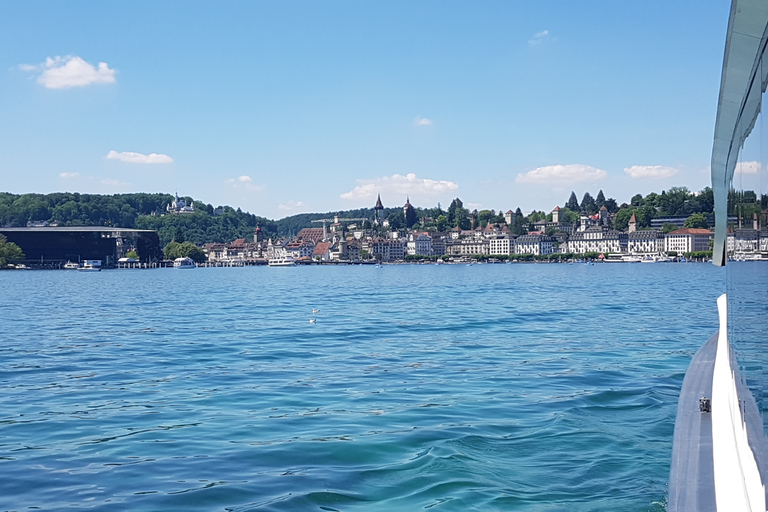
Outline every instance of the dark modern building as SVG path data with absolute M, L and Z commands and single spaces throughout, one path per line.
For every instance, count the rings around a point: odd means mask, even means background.
M 0 228 L 0 235 L 4 235 L 9 241 L 18 245 L 24 251 L 27 263 L 54 264 L 69 261 L 78 262 L 86 259 L 102 261 L 104 266 L 111 266 L 131 248 L 136 247 L 143 262 L 162 257 L 159 245 L 159 239 L 157 231 L 91 226 L 81 227 L 22 227 Z

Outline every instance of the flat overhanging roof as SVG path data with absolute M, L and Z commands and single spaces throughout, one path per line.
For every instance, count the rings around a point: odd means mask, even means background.
M 56 232 L 60 233 L 73 232 L 87 232 L 110 233 L 152 233 L 157 231 L 152 230 L 148 230 L 100 226 L 88 226 L 52 227 L 0 227 L 0 232 Z

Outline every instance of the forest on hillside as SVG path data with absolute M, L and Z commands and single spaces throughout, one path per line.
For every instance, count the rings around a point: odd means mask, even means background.
M 207 242 L 217 242 L 226 243 L 238 238 L 252 239 L 255 226 L 260 225 L 267 236 L 277 234 L 277 226 L 273 221 L 227 206 L 215 208 L 200 201 L 194 201 L 195 213 L 183 215 L 162 215 L 175 197 L 170 194 L 150 193 L 117 194 L 113 195 L 66 193 L 20 194 L 0 193 L 0 226 L 8 227 L 25 226 L 30 222 L 45 222 L 62 226 L 103 226 L 158 230 L 161 244 L 165 245 L 173 239 L 201 244 Z M 189 204 L 192 198 L 184 197 Z

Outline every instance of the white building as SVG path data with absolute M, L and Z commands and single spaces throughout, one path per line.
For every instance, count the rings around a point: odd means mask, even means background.
M 509 255 L 514 254 L 515 244 L 513 240 L 508 236 L 497 236 L 489 239 L 489 255 Z
M 543 255 L 552 254 L 554 238 L 541 234 L 530 234 L 520 236 L 515 239 L 514 246 L 514 254 L 526 254 Z
M 663 232 L 659 230 L 642 230 L 640 231 L 630 231 L 628 234 L 628 239 L 627 252 L 634 254 L 657 254 L 665 251 L 665 238 Z
M 465 239 L 462 239 L 446 241 L 446 254 L 453 256 L 466 256 L 485 255 L 489 254 L 489 240 L 481 238 L 469 238 Z
M 667 234 L 665 238 L 665 252 L 674 251 L 678 253 L 697 252 L 710 250 L 710 240 L 712 237 L 710 230 L 701 228 L 685 228 L 673 231 Z
M 628 243 L 628 234 L 614 230 L 604 229 L 598 226 L 590 226 L 583 231 L 577 232 L 571 235 L 567 243 L 568 250 L 563 252 L 568 252 L 576 254 L 582 254 L 590 252 L 605 253 L 617 253 L 626 252 Z
M 413 233 L 408 236 L 407 249 L 407 255 L 419 255 L 430 256 L 433 254 L 432 247 L 432 238 L 426 233 Z

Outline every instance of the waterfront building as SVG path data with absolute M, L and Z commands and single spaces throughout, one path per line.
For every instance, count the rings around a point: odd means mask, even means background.
M 393 261 L 404 260 L 406 252 L 406 240 L 399 238 L 392 238 L 376 237 L 369 241 L 369 253 L 373 255 L 376 259 L 383 261 Z
M 554 239 L 549 236 L 541 234 L 530 234 L 517 237 L 514 243 L 514 254 L 524 254 L 545 255 L 553 253 L 553 245 Z
M 227 256 L 227 248 L 226 244 L 220 243 L 205 243 L 202 248 L 207 257 L 207 261 L 212 262 L 217 262 L 226 260 Z
M 468 238 L 446 241 L 446 246 L 445 253 L 452 256 L 469 256 L 486 255 L 490 253 L 490 247 L 489 240 L 482 237 L 478 238 L 471 237 L 473 238 Z
M 419 255 L 430 256 L 433 254 L 432 247 L 432 238 L 426 233 L 412 233 L 408 235 L 407 248 L 407 255 Z
M 312 259 L 320 261 L 329 261 L 331 258 L 331 242 L 320 242 L 316 244 L 312 254 Z
M 593 225 L 584 230 L 575 233 L 568 238 L 568 252 L 579 254 L 583 254 L 588 252 L 609 253 L 619 253 L 627 251 L 628 243 L 628 234 L 620 231 L 608 229 L 599 226 Z
M 657 254 L 665 251 L 665 237 L 663 232 L 659 230 L 647 230 L 635 231 L 629 230 L 628 235 L 627 252 L 634 254 Z M 634 213 L 632 218 L 635 218 Z
M 674 251 L 678 253 L 697 252 L 710 250 L 710 241 L 712 237 L 710 230 L 701 228 L 685 228 L 673 231 L 667 234 L 665 238 L 665 252 Z
M 515 243 L 509 235 L 498 235 L 489 239 L 489 255 L 512 255 L 515 251 Z
M 446 236 L 442 233 L 434 233 L 431 235 L 432 241 L 432 254 L 435 256 L 441 256 L 446 254 Z
M 733 249 L 733 253 L 739 254 L 740 253 L 755 253 L 760 251 L 760 234 L 759 230 L 751 229 L 737 229 L 733 231 L 734 246 Z
M 299 238 L 295 238 L 286 245 L 286 251 L 288 255 L 296 259 L 307 257 L 312 257 L 316 244 L 311 240 L 307 240 Z
M 361 246 L 360 242 L 356 240 L 352 240 L 347 242 L 347 256 L 349 261 L 355 262 L 360 260 L 361 254 Z

